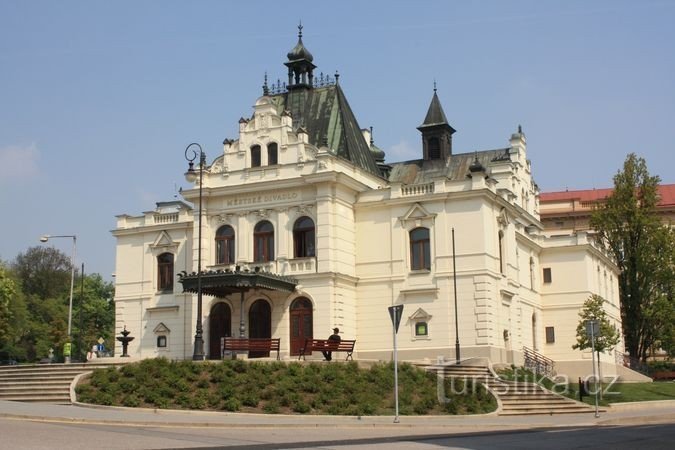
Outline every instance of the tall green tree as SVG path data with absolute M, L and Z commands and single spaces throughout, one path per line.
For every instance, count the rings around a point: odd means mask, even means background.
M 28 311 L 23 293 L 20 284 L 16 278 L 14 272 L 3 263 L 0 262 L 0 306 L 0 340 L 0 350 L 7 353 L 15 359 L 22 360 L 26 360 L 26 353 L 21 343 L 27 332 Z
M 620 334 L 618 329 L 613 325 L 608 317 L 604 308 L 605 301 L 600 295 L 592 294 L 585 302 L 579 314 L 580 320 L 576 330 L 577 343 L 572 346 L 573 349 L 578 349 L 582 350 L 592 348 L 591 340 L 586 331 L 586 323 L 591 320 L 596 320 L 599 324 L 599 332 L 595 339 L 594 346 L 597 353 L 611 352 L 620 341 Z
M 622 326 L 626 347 L 632 357 L 645 361 L 650 348 L 662 342 L 666 342 L 674 319 L 674 300 L 675 264 L 674 259 L 675 233 L 669 224 L 662 224 L 657 212 L 659 176 L 650 176 L 645 160 L 633 154 L 628 154 L 622 169 L 614 176 L 614 192 L 594 212 L 591 219 L 591 226 L 597 233 L 598 242 L 611 253 L 620 270 L 619 280 Z
M 76 330 L 78 345 L 77 351 L 83 357 L 91 346 L 97 343 L 99 338 L 103 338 L 106 348 L 111 349 L 114 345 L 114 287 L 112 283 L 104 281 L 99 274 L 92 274 L 84 277 L 84 284 L 80 278 L 74 301 L 73 322 Z

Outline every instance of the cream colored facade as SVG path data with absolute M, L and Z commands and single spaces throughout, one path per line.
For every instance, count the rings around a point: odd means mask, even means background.
M 271 336 L 280 338 L 282 359 L 293 359 L 298 352 L 292 345 L 294 305 L 297 299 L 308 299 L 312 309 L 304 319 L 303 337 L 326 338 L 334 326 L 340 328 L 343 339 L 356 339 L 355 358 L 389 360 L 392 356 L 392 327 L 387 307 L 405 305 L 398 337 L 399 359 L 413 360 L 455 359 L 455 339 L 458 334 L 462 358 L 487 357 L 494 363 L 523 364 L 523 346 L 551 358 L 572 377 L 590 373 L 589 354 L 572 349 L 579 310 L 590 294 L 598 293 L 608 300 L 608 313 L 619 327 L 617 272 L 612 262 L 592 245 L 584 232 L 548 238 L 539 219 L 538 189 L 533 180 L 524 133 L 519 130 L 508 139 L 508 147 L 490 151 L 441 154 L 440 158 L 427 155 L 429 128 L 421 127 L 425 147 L 423 160 L 385 165 L 367 130 L 348 136 L 351 125 L 348 106 L 338 83 L 328 87 L 292 86 L 290 74 L 288 93 L 267 93 L 256 101 L 252 118 L 240 120 L 239 137 L 225 141 L 221 152 L 210 160 L 203 174 L 202 241 L 202 269 L 208 271 L 260 268 L 264 271 L 295 278 L 298 283 L 293 293 L 262 289 L 223 297 L 203 296 L 203 317 L 206 357 L 217 357 L 214 330 L 224 325 L 215 321 L 217 308 L 228 311 L 227 334 L 248 336 L 252 329 L 262 330 L 255 321 L 263 318 Z M 116 281 L 116 332 L 126 327 L 136 339 L 129 344 L 129 355 L 138 358 L 162 356 L 178 359 L 191 359 L 197 314 L 196 295 L 183 293 L 178 274 L 197 270 L 198 209 L 181 201 L 159 203 L 156 209 L 139 216 L 119 215 L 113 235 L 117 238 Z M 292 94 L 315 102 L 334 94 L 342 116 L 341 129 L 321 144 L 304 123 L 285 110 Z M 264 221 L 273 225 L 273 259 L 256 263 L 255 227 Z M 314 223 L 314 249 L 309 256 L 298 256 L 294 226 L 304 217 Z M 234 231 L 234 262 L 218 264 L 216 234 L 225 225 Z M 423 230 L 428 239 L 428 265 L 413 261 L 412 231 Z M 173 289 L 160 288 L 159 256 L 172 255 Z M 198 205 L 198 185 L 181 193 L 186 201 Z M 425 120 L 425 125 L 451 138 L 452 128 Z M 613 355 L 606 355 L 604 374 L 616 373 Z M 270 317 L 252 314 L 253 305 L 261 300 Z M 435 93 L 427 118 L 440 104 Z M 547 327 L 554 327 L 554 340 L 547 343 Z M 543 269 L 550 269 L 553 280 L 544 282 Z M 459 329 L 455 325 L 455 277 Z M 355 154 L 357 148 L 370 149 L 372 155 Z M 277 148 L 276 158 L 264 149 Z M 260 162 L 252 151 L 261 148 Z M 294 63 L 289 52 L 289 69 Z

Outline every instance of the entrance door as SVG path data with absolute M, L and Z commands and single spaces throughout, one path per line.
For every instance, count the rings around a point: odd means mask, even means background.
M 290 345 L 291 356 L 299 355 L 306 338 L 313 339 L 313 311 L 311 302 L 307 298 L 301 297 L 293 301 L 291 306 L 290 317 L 290 328 L 291 330 Z
M 252 304 L 249 310 L 249 338 L 271 338 L 271 307 L 267 301 L 259 299 Z M 251 351 L 249 353 L 249 358 L 262 357 L 269 357 L 269 352 Z
M 229 305 L 221 302 L 212 307 L 209 318 L 209 359 L 221 359 L 221 337 L 227 337 L 231 336 L 231 313 Z

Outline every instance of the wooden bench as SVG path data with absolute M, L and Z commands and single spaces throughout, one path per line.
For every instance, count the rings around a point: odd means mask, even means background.
M 346 361 L 353 360 L 352 353 L 353 353 L 356 340 L 342 340 L 338 342 L 324 339 L 306 339 L 303 347 L 300 351 L 300 354 L 298 360 L 302 359 L 305 360 L 305 356 L 315 351 L 347 352 Z
M 264 352 L 268 353 L 272 351 L 277 351 L 277 360 L 279 360 L 280 342 L 280 338 L 243 338 L 223 337 L 221 339 L 223 352 L 228 351 L 233 351 Z

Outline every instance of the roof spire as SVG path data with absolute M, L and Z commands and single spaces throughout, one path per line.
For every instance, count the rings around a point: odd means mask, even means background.
M 374 127 L 370 126 L 370 145 L 372 146 L 374 143 L 373 132 L 373 128 Z
M 288 61 L 284 63 L 288 68 L 288 89 L 303 88 L 311 89 L 314 84 L 313 71 L 316 67 L 312 62 L 314 57 L 304 45 L 302 39 L 302 31 L 303 27 L 301 21 L 298 26 L 298 41 L 294 48 L 287 54 Z
M 435 94 L 437 90 L 437 84 L 435 79 L 434 78 L 433 87 L 434 85 L 433 90 Z
M 267 77 L 267 73 L 265 70 L 264 78 L 263 91 L 263 95 L 265 96 L 269 95 L 268 81 Z

